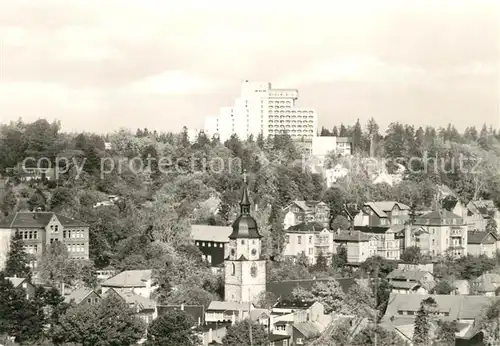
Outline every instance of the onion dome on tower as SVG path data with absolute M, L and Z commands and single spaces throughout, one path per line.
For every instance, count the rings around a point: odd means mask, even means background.
M 242 195 L 240 203 L 240 216 L 236 219 L 232 225 L 233 230 L 228 239 L 258 239 L 262 238 L 258 231 L 257 223 L 254 218 L 250 214 L 250 210 L 251 204 L 249 198 L 247 183 L 246 170 L 243 174 L 244 181 Z

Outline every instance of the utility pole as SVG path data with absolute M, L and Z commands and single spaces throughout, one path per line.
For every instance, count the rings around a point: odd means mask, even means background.
M 378 281 L 379 275 L 379 267 L 377 267 L 375 274 L 375 300 L 376 304 L 375 305 L 375 322 L 374 341 L 374 346 L 377 346 L 378 336 L 378 310 L 379 304 L 377 304 L 378 298 L 378 287 L 379 279 Z
M 250 289 L 249 287 L 248 293 L 249 293 L 248 297 L 249 305 L 248 316 L 249 330 L 249 334 L 250 346 L 253 346 L 253 342 L 252 327 L 252 323 L 250 315 L 251 305 L 250 293 Z M 245 179 L 246 181 L 246 176 Z

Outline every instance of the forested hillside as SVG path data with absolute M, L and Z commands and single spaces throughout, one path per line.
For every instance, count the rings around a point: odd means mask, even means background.
M 331 130 L 322 129 L 322 135 L 352 136 L 355 150 L 354 158 L 329 157 L 328 164 L 343 163 L 352 173 L 332 188 L 326 189 L 321 175 L 312 173 L 305 163 L 299 148 L 286 134 L 272 138 L 253 138 L 243 141 L 235 137 L 224 143 L 201 134 L 194 143 L 190 142 L 186 131 L 179 133 L 162 133 L 149 129 L 139 129 L 135 133 L 123 130 L 104 135 L 85 133 L 62 133 L 59 123 L 50 123 L 42 119 L 31 123 L 18 122 L 2 125 L 0 129 L 0 171 L 4 179 L 0 200 L 3 217 L 20 210 L 32 210 L 38 207 L 81 220 L 90 225 L 90 246 L 92 265 L 99 267 L 111 266 L 120 269 L 158 269 L 166 301 L 178 302 L 208 301 L 220 292 L 220 278 L 214 278 L 205 264 L 200 261 L 197 249 L 188 243 L 190 223 L 229 224 L 237 213 L 243 169 L 247 171 L 253 203 L 258 206 L 254 214 L 265 237 L 266 251 L 271 260 L 277 260 L 284 241 L 281 209 L 294 199 L 324 200 L 332 207 L 334 217 L 342 214 L 342 206 L 347 203 L 361 203 L 368 200 L 397 200 L 418 209 L 432 208 L 439 184 L 447 185 L 466 201 L 475 198 L 489 198 L 500 204 L 500 176 L 498 170 L 500 154 L 500 133 L 485 126 L 480 130 L 468 128 L 461 134 L 451 125 L 446 128 L 418 128 L 398 123 L 391 124 L 385 133 L 381 133 L 374 119 L 363 127 L 357 122 L 352 126 L 342 125 Z M 53 165 L 59 157 L 61 175 L 56 181 L 22 182 L 8 170 L 23 161 L 27 157 L 47 157 Z M 385 184 L 373 185 L 368 173 L 366 158 L 370 150 L 370 142 L 374 147 L 377 160 L 386 159 L 389 171 L 394 168 L 394 160 L 408 168 L 403 182 L 392 187 Z M 221 202 L 218 213 L 214 215 L 201 202 L 216 196 Z M 96 203 L 107 199 L 108 194 L 119 196 L 120 200 L 115 205 L 95 208 Z M 437 165 L 427 170 L 422 161 L 431 158 L 437 158 Z M 278 272 L 270 265 L 271 276 L 294 276 Z M 345 220 L 340 216 L 336 221 L 345 226 Z M 105 142 L 111 143 L 111 149 L 105 150 Z M 101 168 L 101 162 L 106 163 L 104 172 Z M 175 286 L 186 290 L 170 290 Z

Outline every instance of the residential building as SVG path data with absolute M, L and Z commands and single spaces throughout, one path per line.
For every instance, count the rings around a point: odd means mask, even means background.
M 407 270 L 395 269 L 386 277 L 393 293 L 408 294 L 429 294 L 435 286 L 436 284 L 434 277 L 429 271 L 417 270 Z
M 394 225 L 392 226 L 354 226 L 354 229 L 369 235 L 374 235 L 377 243 L 377 251 L 376 255 L 391 260 L 399 260 L 401 255 L 404 251 L 405 245 L 405 234 L 403 225 Z
M 354 230 L 338 230 L 334 231 L 333 240 L 333 253 L 337 252 L 339 246 L 344 247 L 346 250 L 348 263 L 353 264 L 359 264 L 363 262 L 369 257 L 377 255 L 377 237 L 375 234 L 365 233 Z
M 485 231 L 489 220 L 493 219 L 498 227 L 500 227 L 500 212 L 492 200 L 476 200 L 474 201 L 470 201 L 467 205 L 467 220 L 466 220 L 470 230 Z
M 394 330 L 403 326 L 413 325 L 422 301 L 431 299 L 435 304 L 432 309 L 432 314 L 435 320 L 450 321 L 456 321 L 459 325 L 459 330 L 456 335 L 458 337 L 464 337 L 473 331 L 475 322 L 482 314 L 485 308 L 491 305 L 498 297 L 491 297 L 468 295 L 414 295 L 409 300 L 407 294 L 401 294 L 391 293 L 388 302 L 389 302 L 385 313 L 381 321 L 381 326 L 390 330 Z M 411 326 L 406 329 L 411 330 Z
M 64 297 L 66 303 L 72 303 L 76 305 L 93 305 L 99 303 L 101 300 L 101 296 L 93 290 L 85 287 L 80 288 L 75 290 L 70 293 Z
M 232 227 L 228 226 L 193 225 L 191 227 L 191 235 L 196 245 L 202 253 L 203 259 L 210 264 L 212 268 L 220 268 L 223 264 L 226 256 L 225 255 L 226 247 L 229 241 L 229 236 L 232 232 Z
M 95 273 L 97 281 L 101 282 L 106 280 L 116 275 L 116 270 L 112 269 L 113 268 L 109 268 L 107 269 L 97 270 Z
M 235 323 L 249 317 L 250 311 L 256 307 L 252 304 L 246 303 L 242 303 L 230 301 L 212 301 L 206 310 L 205 315 L 205 322 L 225 322 L 230 321 L 231 323 Z
M 77 259 L 88 260 L 89 256 L 89 226 L 84 223 L 53 212 L 18 212 L 8 217 L 0 226 L 0 269 L 4 268 L 12 234 L 15 232 L 19 233 L 23 239 L 25 245 L 25 249 L 28 254 L 34 255 L 35 259 L 32 261 L 31 265 L 36 271 L 37 263 L 39 256 L 43 255 L 50 244 L 55 241 L 59 241 L 66 245 L 71 259 Z
M 21 288 L 25 291 L 26 295 L 26 299 L 29 299 L 35 296 L 35 287 L 29 280 L 25 278 L 11 277 L 5 277 L 5 279 L 9 280 L 12 284 L 14 288 Z
M 104 281 L 101 285 L 103 294 L 105 294 L 108 289 L 117 289 L 125 291 L 129 291 L 145 298 L 150 299 L 153 293 L 156 289 L 158 287 L 152 276 L 152 270 L 126 270 Z
M 247 139 L 251 134 L 255 138 L 260 134 L 266 137 L 286 132 L 294 138 L 309 140 L 317 134 L 317 115 L 316 110 L 309 108 L 297 108 L 295 103 L 298 98 L 298 89 L 273 89 L 271 83 L 251 82 L 246 80 L 242 83 L 240 96 L 235 99 L 233 106 L 229 107 L 222 107 L 218 115 L 214 117 L 208 117 L 205 122 L 205 133 L 210 137 L 217 134 L 222 142 L 228 140 L 234 133 L 241 139 Z
M 451 294 L 460 295 L 467 295 L 471 294 L 471 285 L 469 281 L 467 280 L 454 280 L 452 284 L 453 288 L 454 286 L 455 288 L 454 292 L 451 292 Z
M 229 236 L 229 241 L 227 245 L 227 256 L 225 256 L 225 301 L 234 302 L 256 302 L 261 294 L 266 291 L 266 261 L 261 253 L 262 249 L 262 236 L 259 232 L 256 220 L 251 216 L 250 212 L 251 206 L 245 173 L 243 190 L 240 205 L 240 214 L 232 225 L 232 232 Z
M 410 207 L 402 203 L 394 201 L 378 201 L 374 202 L 368 202 L 363 205 L 358 213 L 354 218 L 354 226 L 384 226 L 388 227 L 392 225 L 403 225 L 408 222 Z
M 338 156 L 347 156 L 352 155 L 353 151 L 352 139 L 347 137 L 325 136 L 312 136 L 312 155 L 316 157 L 322 158 L 326 158 L 330 153 L 334 153 Z
M 497 296 L 500 289 L 500 274 L 487 272 L 482 275 L 471 282 L 471 289 L 474 294 L 486 296 Z
M 328 206 L 323 202 L 317 201 L 300 201 L 296 200 L 282 210 L 286 212 L 284 220 L 284 228 L 287 229 L 292 226 L 305 222 L 312 222 L 319 223 L 323 225 L 323 227 L 327 227 L 330 219 L 330 210 Z
M 290 343 L 290 338 L 292 338 L 288 335 L 270 334 L 269 336 L 269 340 L 270 346 L 290 346 L 294 344 Z
M 495 233 L 483 231 L 470 231 L 469 229 L 467 240 L 467 250 L 470 255 L 477 256 L 484 255 L 488 257 L 493 258 L 497 255 L 499 240 L 499 236 Z
M 333 237 L 333 233 L 321 224 L 313 222 L 312 223 L 302 222 L 302 223 L 289 227 L 285 232 L 285 246 L 282 255 L 286 257 L 295 257 L 303 253 L 307 257 L 310 264 L 315 264 L 317 259 L 320 254 L 329 257 L 333 254 L 334 248 Z
M 135 311 L 136 316 L 148 324 L 158 317 L 157 309 L 155 301 L 152 300 L 134 292 L 128 289 L 114 288 L 110 288 L 102 295 L 109 296 L 113 296 L 124 301 L 127 305 Z
M 346 177 L 349 173 L 349 169 L 346 168 L 340 164 L 336 164 L 333 168 L 326 169 L 324 173 L 325 175 L 327 188 L 329 188 L 333 186 L 340 179 Z
M 446 210 L 439 209 L 421 216 L 416 217 L 414 223 L 405 229 L 405 239 L 407 247 L 414 246 L 419 247 L 422 253 L 434 256 L 450 254 L 456 257 L 467 255 L 468 235 L 467 226 L 462 217 Z
M 448 210 L 462 217 L 468 226 L 469 231 L 485 231 L 489 220 L 493 219 L 498 227 L 500 227 L 500 212 L 492 200 L 480 200 L 470 201 L 469 203 L 465 204 L 457 198 L 451 196 L 444 199 L 443 202 L 443 206 Z

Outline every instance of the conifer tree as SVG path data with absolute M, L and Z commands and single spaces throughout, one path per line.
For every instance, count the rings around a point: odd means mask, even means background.
M 29 267 L 29 263 L 30 259 L 28 254 L 25 252 L 23 240 L 17 231 L 11 238 L 10 247 L 7 257 L 6 266 L 4 271 L 6 276 L 10 277 L 31 278 L 31 268 Z
M 422 301 L 420 305 L 420 308 L 417 312 L 415 321 L 414 328 L 413 342 L 415 346 L 425 346 L 430 345 L 430 329 L 431 323 L 430 325 L 429 307 L 430 307 L 436 304 L 433 298 L 429 298 Z

